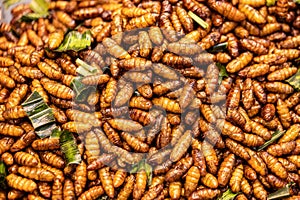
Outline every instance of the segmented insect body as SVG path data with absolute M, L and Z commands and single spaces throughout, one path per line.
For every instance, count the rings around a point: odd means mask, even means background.
M 213 175 L 209 173 L 208 173 L 203 177 L 201 178 L 201 182 L 206 186 L 210 188 L 214 189 L 218 188 L 218 182 L 217 178 Z
M 45 62 L 39 62 L 37 65 L 38 67 L 41 71 L 42 72 L 48 77 L 51 79 L 57 80 L 61 79 L 62 75 L 60 71 L 58 71 L 51 66 L 49 65 Z
M 48 43 L 49 49 L 53 50 L 54 49 L 58 48 L 59 46 L 62 42 L 64 38 L 64 32 L 60 29 L 54 32 L 49 34 L 49 38 Z
M 230 179 L 233 169 L 235 162 L 235 155 L 233 154 L 229 154 L 224 160 L 221 164 L 218 173 L 218 182 L 221 187 L 222 187 L 226 186 Z
M 67 179 L 66 179 L 64 183 L 63 190 L 63 198 L 67 200 L 75 199 L 75 192 L 74 185 L 72 181 L 73 180 Z
M 149 147 L 148 144 L 144 143 L 135 137 L 128 133 L 124 132 L 123 133 L 122 131 L 121 136 L 129 145 L 130 146 L 136 151 L 139 152 L 147 152 L 149 151 Z
M 267 192 L 264 188 L 263 186 L 259 180 L 255 180 L 253 184 L 253 193 L 256 198 L 261 199 L 267 199 Z
M 145 171 L 144 170 L 140 170 L 142 171 L 137 172 L 136 177 L 136 181 L 134 185 L 133 192 L 133 198 L 136 199 L 140 199 L 143 195 L 144 191 L 145 192 L 147 181 L 147 176 Z
M 78 196 L 82 193 L 87 181 L 87 170 L 86 165 L 84 161 L 82 161 L 76 168 L 76 170 L 74 174 L 74 184 L 75 192 L 76 196 Z
M 37 184 L 33 181 L 29 179 L 18 176 L 14 174 L 9 174 L 6 178 L 7 182 L 9 186 L 18 190 L 24 191 L 27 192 L 32 192 L 37 189 Z
M 27 115 L 24 109 L 20 106 L 16 106 L 11 108 L 6 109 L 3 113 L 3 117 L 8 120 L 13 119 L 19 119 L 24 117 L 27 116 Z
M 148 13 L 139 17 L 132 18 L 128 23 L 126 27 L 127 30 L 131 30 L 135 28 L 143 28 L 148 27 L 154 24 L 156 21 L 158 17 L 158 14 L 154 13 Z
M 212 189 L 205 188 L 197 190 L 190 195 L 188 199 L 190 200 L 205 199 L 212 199 L 219 195 L 220 194 L 220 190 L 216 189 Z
M 289 110 L 286 103 L 283 100 L 279 99 L 278 99 L 276 108 L 281 122 L 284 127 L 286 128 L 290 127 L 291 117 L 290 112 L 289 114 Z
M 72 99 L 74 95 L 74 93 L 72 89 L 55 81 L 50 80 L 46 78 L 42 78 L 44 79 L 41 79 L 41 83 L 47 92 L 51 93 L 50 94 L 59 98 L 66 99 Z
M 226 69 L 228 72 L 233 73 L 237 72 L 244 68 L 252 59 L 253 57 L 252 53 L 248 52 L 244 52 L 246 53 L 242 53 L 240 56 L 233 60 L 229 63 L 227 64 Z
M 56 178 L 57 179 L 54 179 L 52 187 L 52 199 L 62 199 L 63 197 L 63 186 L 61 180 Z
M 181 182 L 171 182 L 169 186 L 169 194 L 172 199 L 179 199 L 181 195 L 182 187 L 182 186 Z
M 153 104 L 156 105 L 160 106 L 166 110 L 174 113 L 181 113 L 181 109 L 179 103 L 178 103 L 175 101 L 165 97 L 159 97 L 161 98 L 156 98 L 152 100 Z
M 1 143 L 0 148 L 0 154 L 2 154 L 10 149 L 10 148 L 13 144 L 14 143 L 14 139 L 12 138 L 6 137 L 2 137 L 4 138 L 0 139 L 0 145 Z
M 37 180 L 42 181 L 47 181 L 49 182 L 54 180 L 55 176 L 52 172 L 46 170 L 41 168 L 30 167 L 26 166 L 20 166 L 18 169 L 18 173 L 28 178 Z
M 117 198 L 119 200 L 123 200 L 128 199 L 128 198 L 131 194 L 133 190 L 134 186 L 135 179 L 134 175 L 131 175 L 126 178 L 126 182 L 124 186 L 120 191 Z
M 45 152 L 40 153 L 40 156 L 42 160 L 43 161 L 48 164 L 54 167 L 59 168 L 64 168 L 65 164 L 65 163 L 64 159 L 60 156 L 56 154 L 49 151 L 45 151 Z
M 237 22 L 238 22 L 242 21 L 246 19 L 246 16 L 240 11 L 231 4 L 227 2 L 225 2 L 212 0 L 210 1 L 209 2 L 209 6 L 213 9 L 220 13 L 221 15 L 226 17 L 230 20 Z
M 267 79 L 270 81 L 279 81 L 284 80 L 288 78 L 297 72 L 297 68 L 295 67 L 290 67 L 288 68 L 283 68 L 275 71 L 271 73 L 267 76 Z
M 271 92 L 278 93 L 289 94 L 293 92 L 294 91 L 293 86 L 292 88 L 289 84 L 281 83 L 283 82 L 279 82 L 275 81 L 277 82 L 267 82 L 265 85 L 266 89 Z
M 167 172 L 165 177 L 165 181 L 170 182 L 178 181 L 182 176 L 184 174 L 185 174 L 192 165 L 193 161 L 192 157 L 186 157 L 188 158 L 183 158 L 174 165 L 172 169 L 171 169 Z
M 259 24 L 263 24 L 266 23 L 266 19 L 258 12 L 260 11 L 258 11 L 249 5 L 245 4 L 239 4 L 239 6 L 238 7 L 241 12 L 243 12 L 249 21 L 255 23 Z
M 113 181 L 110 175 L 109 168 L 110 167 L 107 167 L 100 169 L 99 172 L 100 179 L 103 185 L 103 188 L 105 192 L 109 197 L 114 198 L 114 192 Z
M 231 176 L 229 184 L 232 191 L 236 193 L 237 192 L 239 192 L 241 188 L 241 184 L 243 176 L 244 171 L 243 170 L 243 165 L 241 164 L 237 166 L 233 172 L 232 177 Z
M 1 129 L 0 133 L 1 135 L 10 136 L 21 136 L 24 132 L 24 130 L 19 126 L 9 124 L 4 122 L 0 122 L 0 129 Z
M 225 142 L 226 143 L 226 147 L 230 149 L 230 151 L 234 153 L 236 155 L 246 160 L 249 160 L 250 158 L 250 156 L 244 147 L 233 140 L 232 140 L 228 138 L 227 138 Z
M 178 142 L 175 145 L 170 155 L 170 160 L 174 162 L 178 161 L 185 153 L 189 147 L 192 141 L 192 138 L 191 131 L 187 131 L 179 138 Z
M 288 175 L 287 171 L 286 170 L 278 160 L 274 157 L 266 152 L 261 152 L 260 155 L 261 157 L 267 165 L 268 167 L 274 174 L 283 179 L 286 179 Z
M 217 168 L 219 161 L 219 160 L 216 154 L 216 151 L 214 150 L 212 145 L 207 142 L 209 141 L 204 140 L 203 144 L 202 142 L 202 147 L 203 155 L 207 164 L 208 169 L 212 174 L 216 174 L 217 172 Z
M 103 44 L 107 49 L 108 52 L 115 57 L 121 59 L 129 59 L 131 57 L 126 50 L 125 50 L 120 46 L 113 40 L 109 38 L 104 38 L 103 40 Z

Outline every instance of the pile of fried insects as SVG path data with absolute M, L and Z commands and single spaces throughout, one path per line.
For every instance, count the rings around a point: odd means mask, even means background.
M 266 200 L 277 199 L 300 200 L 300 71 L 298 67 L 300 60 L 300 8 L 298 0 L 173 0 L 155 1 L 133 0 L 108 0 L 56 1 L 34 0 L 26 4 L 7 5 L 12 0 L 5 0 L 2 6 L 10 6 L 12 18 L 10 23 L 0 21 L 0 199 L 22 199 L 26 200 L 55 199 L 103 200 L 107 199 L 178 200 L 203 200 L 208 199 L 231 200 Z

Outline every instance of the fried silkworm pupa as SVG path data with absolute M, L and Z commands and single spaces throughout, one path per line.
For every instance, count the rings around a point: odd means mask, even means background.
M 147 182 L 147 176 L 145 171 L 144 170 L 140 170 L 142 171 L 137 172 L 135 179 L 135 183 L 133 189 L 133 198 L 136 199 L 140 199 L 143 195 L 143 194 L 145 191 L 147 184 L 146 186 Z
M 283 179 L 286 179 L 288 175 L 288 173 L 281 163 L 279 162 L 277 158 L 273 157 L 273 156 L 266 152 L 260 152 L 260 154 L 259 154 L 266 164 L 267 166 L 274 174 Z
M 172 199 L 179 199 L 181 196 L 182 186 L 181 182 L 171 182 L 169 186 L 169 194 Z
M 76 196 L 78 196 L 82 193 L 85 186 L 86 186 L 87 178 L 87 170 L 86 165 L 84 161 L 82 161 L 76 168 L 76 170 L 74 174 L 74 184 L 75 192 Z
M 246 16 L 241 11 L 234 7 L 231 3 L 219 1 L 214 0 L 210 0 L 208 3 L 210 7 L 218 12 L 222 15 L 224 16 L 230 20 L 235 21 L 233 22 L 238 22 L 242 21 L 246 19 Z
M 204 140 L 203 144 L 202 142 L 202 147 L 203 155 L 205 158 L 206 163 L 209 171 L 213 174 L 216 174 L 217 172 L 217 167 L 219 163 L 219 159 L 218 158 L 215 150 L 211 144 L 206 140 Z
M 220 194 L 220 190 L 218 189 L 214 189 L 202 188 L 204 189 L 200 189 L 193 192 L 188 198 L 188 200 L 207 199 L 212 199 L 219 195 Z
M 37 189 L 37 184 L 33 181 L 29 179 L 18 176 L 14 174 L 9 174 L 6 178 L 8 186 L 9 186 L 18 190 L 24 191 L 27 192 L 32 192 Z
M 114 128 L 118 130 L 120 130 L 128 132 L 133 132 L 141 130 L 143 128 L 142 125 L 137 122 L 131 121 L 132 120 L 122 119 L 118 119 L 114 118 L 116 119 L 109 119 L 108 121 L 110 125 Z
M 221 187 L 222 187 L 226 186 L 230 179 L 231 175 L 233 171 L 233 168 L 235 164 L 236 159 L 234 154 L 229 154 L 224 160 L 221 164 L 218 173 L 218 182 Z
M 54 167 L 59 168 L 64 168 L 65 164 L 65 163 L 64 159 L 60 156 L 54 153 L 47 151 L 40 153 L 40 158 L 41 156 L 42 161 Z
M 264 188 L 262 184 L 259 180 L 255 180 L 253 184 L 253 193 L 256 198 L 261 199 L 267 199 L 267 192 Z
M 34 150 L 41 150 L 39 151 L 59 149 L 60 145 L 59 144 L 59 139 L 57 138 L 45 138 L 43 139 L 38 139 L 33 141 L 31 145 Z
M 131 175 L 126 178 L 126 181 L 124 186 L 120 191 L 117 198 L 119 200 L 124 200 L 128 199 L 132 192 L 134 187 L 135 179 L 134 175 Z
M 177 143 L 175 145 L 170 155 L 170 160 L 174 162 L 175 162 L 179 161 L 186 152 L 190 145 L 192 141 L 192 138 L 191 131 L 186 131 L 179 139 Z
M 12 152 L 16 152 L 21 150 L 22 149 L 23 149 L 28 146 L 33 142 L 36 137 L 36 135 L 34 131 L 32 130 L 24 134 L 10 147 L 10 151 Z
M 188 158 L 183 158 L 174 165 L 173 168 L 168 171 L 165 177 L 165 180 L 168 182 L 173 182 L 179 180 L 183 174 L 185 174 L 192 165 L 193 161 L 192 157 L 186 157 Z
M 53 173 L 42 168 L 38 168 L 25 166 L 20 166 L 18 169 L 18 173 L 28 178 L 37 180 L 41 181 L 45 181 L 50 182 L 54 180 L 55 176 Z
M 228 72 L 233 73 L 237 72 L 244 68 L 252 59 L 253 57 L 252 53 L 248 52 L 244 52 L 246 53 L 242 53 L 240 56 L 233 60 L 229 63 L 227 64 L 226 69 Z
M 16 153 L 15 152 L 14 159 L 16 162 L 17 163 L 21 165 L 32 167 L 36 166 L 39 162 L 38 162 L 37 158 L 30 154 L 25 152 L 20 151 Z
M 105 192 L 110 198 L 114 198 L 114 192 L 113 181 L 110 175 L 109 168 L 110 167 L 107 167 L 100 169 L 99 172 L 100 179 L 103 186 L 103 188 Z
M 2 159 L 4 163 L 9 166 L 12 165 L 13 165 L 14 161 L 13 155 L 7 152 L 3 153 L 1 156 L 1 161 Z

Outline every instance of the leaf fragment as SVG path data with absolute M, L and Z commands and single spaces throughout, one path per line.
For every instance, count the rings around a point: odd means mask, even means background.
M 87 31 L 82 34 L 80 32 L 76 31 L 70 31 L 65 37 L 63 41 L 60 45 L 55 51 L 58 52 L 63 52 L 71 50 L 76 51 L 76 52 L 84 49 L 90 46 L 92 41 L 91 31 Z
M 296 74 L 293 75 L 293 76 L 286 80 L 286 82 L 290 84 L 295 90 L 300 91 L 300 68 L 299 68 Z
M 55 119 L 53 113 L 52 109 L 45 103 L 41 95 L 36 91 L 35 91 L 20 105 L 22 105 L 34 128 L 36 133 L 40 138 L 44 138 L 49 136 L 51 135 L 53 130 L 57 128 Z
M 80 153 L 77 145 L 76 140 L 74 136 L 71 132 L 65 130 L 61 132 L 60 139 L 60 147 L 66 159 L 67 163 L 67 165 L 72 164 L 80 164 L 81 160 L 82 161 Z

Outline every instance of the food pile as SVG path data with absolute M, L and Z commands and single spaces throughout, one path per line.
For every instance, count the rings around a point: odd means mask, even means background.
M 300 199 L 300 73 L 298 69 L 300 52 L 300 8 L 297 1 L 287 0 L 181 0 L 148 1 L 138 0 L 116 0 L 54 1 L 32 0 L 32 3 L 15 5 L 11 11 L 13 18 L 10 23 L 0 22 L 0 199 L 78 199 L 82 200 L 103 199 L 135 200 L 182 199 L 194 200 L 201 199 L 260 199 Z

